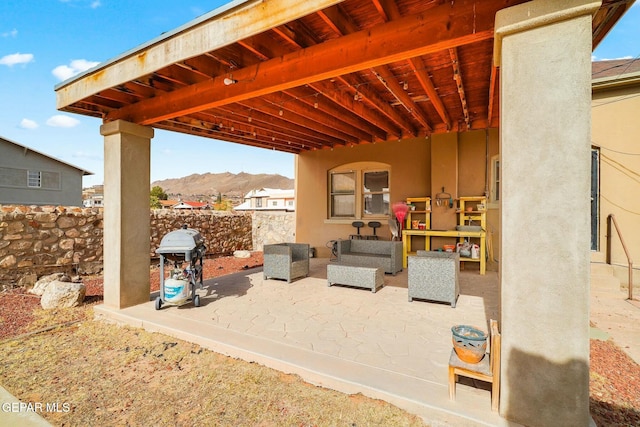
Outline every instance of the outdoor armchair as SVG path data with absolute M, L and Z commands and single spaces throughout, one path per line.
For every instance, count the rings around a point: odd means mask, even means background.
M 409 303 L 415 298 L 443 302 L 451 304 L 451 307 L 455 308 L 457 299 L 459 295 L 459 253 L 421 251 L 417 251 L 417 256 L 408 256 L 408 291 Z
M 282 243 L 274 244 L 264 245 L 263 251 L 264 255 L 263 270 L 263 275 L 264 279 L 273 278 L 286 280 L 290 283 L 295 278 L 308 276 L 309 272 L 309 244 L 299 243 Z

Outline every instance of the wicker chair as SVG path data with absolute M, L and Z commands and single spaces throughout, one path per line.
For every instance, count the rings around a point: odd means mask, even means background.
M 264 245 L 263 251 L 264 255 L 263 270 L 263 275 L 264 279 L 273 278 L 286 280 L 290 283 L 293 279 L 308 276 L 309 272 L 309 244 L 297 243 L 281 243 L 277 244 Z
M 459 272 L 459 253 L 454 253 L 440 252 L 418 251 L 416 256 L 408 256 L 408 281 L 409 303 L 415 298 L 443 302 L 451 304 L 451 307 L 455 308 L 457 299 L 459 295 L 459 284 L 458 280 Z

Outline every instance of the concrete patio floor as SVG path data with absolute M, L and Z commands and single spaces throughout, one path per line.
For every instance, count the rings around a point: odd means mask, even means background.
M 347 393 L 358 393 L 387 401 L 421 417 L 431 425 L 507 425 L 506 421 L 490 410 L 490 390 L 480 382 L 481 388 L 458 384 L 456 401 L 449 401 L 447 370 L 451 347 L 451 326 L 458 324 L 476 325 L 486 331 L 490 318 L 498 319 L 498 278 L 495 272 L 479 275 L 478 270 L 462 271 L 460 277 L 461 294 L 455 309 L 446 304 L 415 300 L 409 304 L 406 269 L 395 276 L 385 275 L 385 286 L 374 294 L 370 290 L 338 286 L 327 287 L 326 266 L 329 260 L 312 258 L 310 276 L 289 283 L 281 280 L 263 280 L 262 269 L 258 268 L 206 281 L 199 293 L 202 305 L 196 309 L 191 303 L 180 307 L 168 305 L 157 311 L 152 302 L 120 310 L 99 306 L 95 310 L 98 317 L 158 332 L 189 341 L 223 354 L 262 364 L 285 372 L 299 374 L 305 381 Z

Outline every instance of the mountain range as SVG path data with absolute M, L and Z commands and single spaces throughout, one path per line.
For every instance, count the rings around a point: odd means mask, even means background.
M 294 180 L 278 174 L 251 174 L 243 172 L 236 174 L 228 172 L 223 173 L 216 173 L 194 174 L 180 178 L 174 178 L 156 181 L 152 182 L 151 187 L 159 186 L 170 196 L 178 196 L 185 198 L 192 196 L 205 196 L 214 197 L 221 193 L 223 195 L 228 198 L 241 198 L 251 190 L 263 188 L 294 189 Z

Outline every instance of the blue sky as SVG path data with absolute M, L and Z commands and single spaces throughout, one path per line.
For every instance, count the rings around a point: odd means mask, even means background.
M 0 5 L 0 136 L 4 137 L 95 173 L 84 179 L 84 187 L 103 183 L 103 140 L 98 131 L 102 120 L 56 111 L 54 85 L 96 64 L 113 58 L 222 5 L 228 1 L 162 0 L 1 0 Z M 193 173 L 220 172 L 278 173 L 293 178 L 294 160 L 293 155 L 157 130 L 152 142 L 151 167 L 151 180 L 182 177 Z M 640 57 L 640 4 L 635 4 L 594 52 L 595 60 Z

